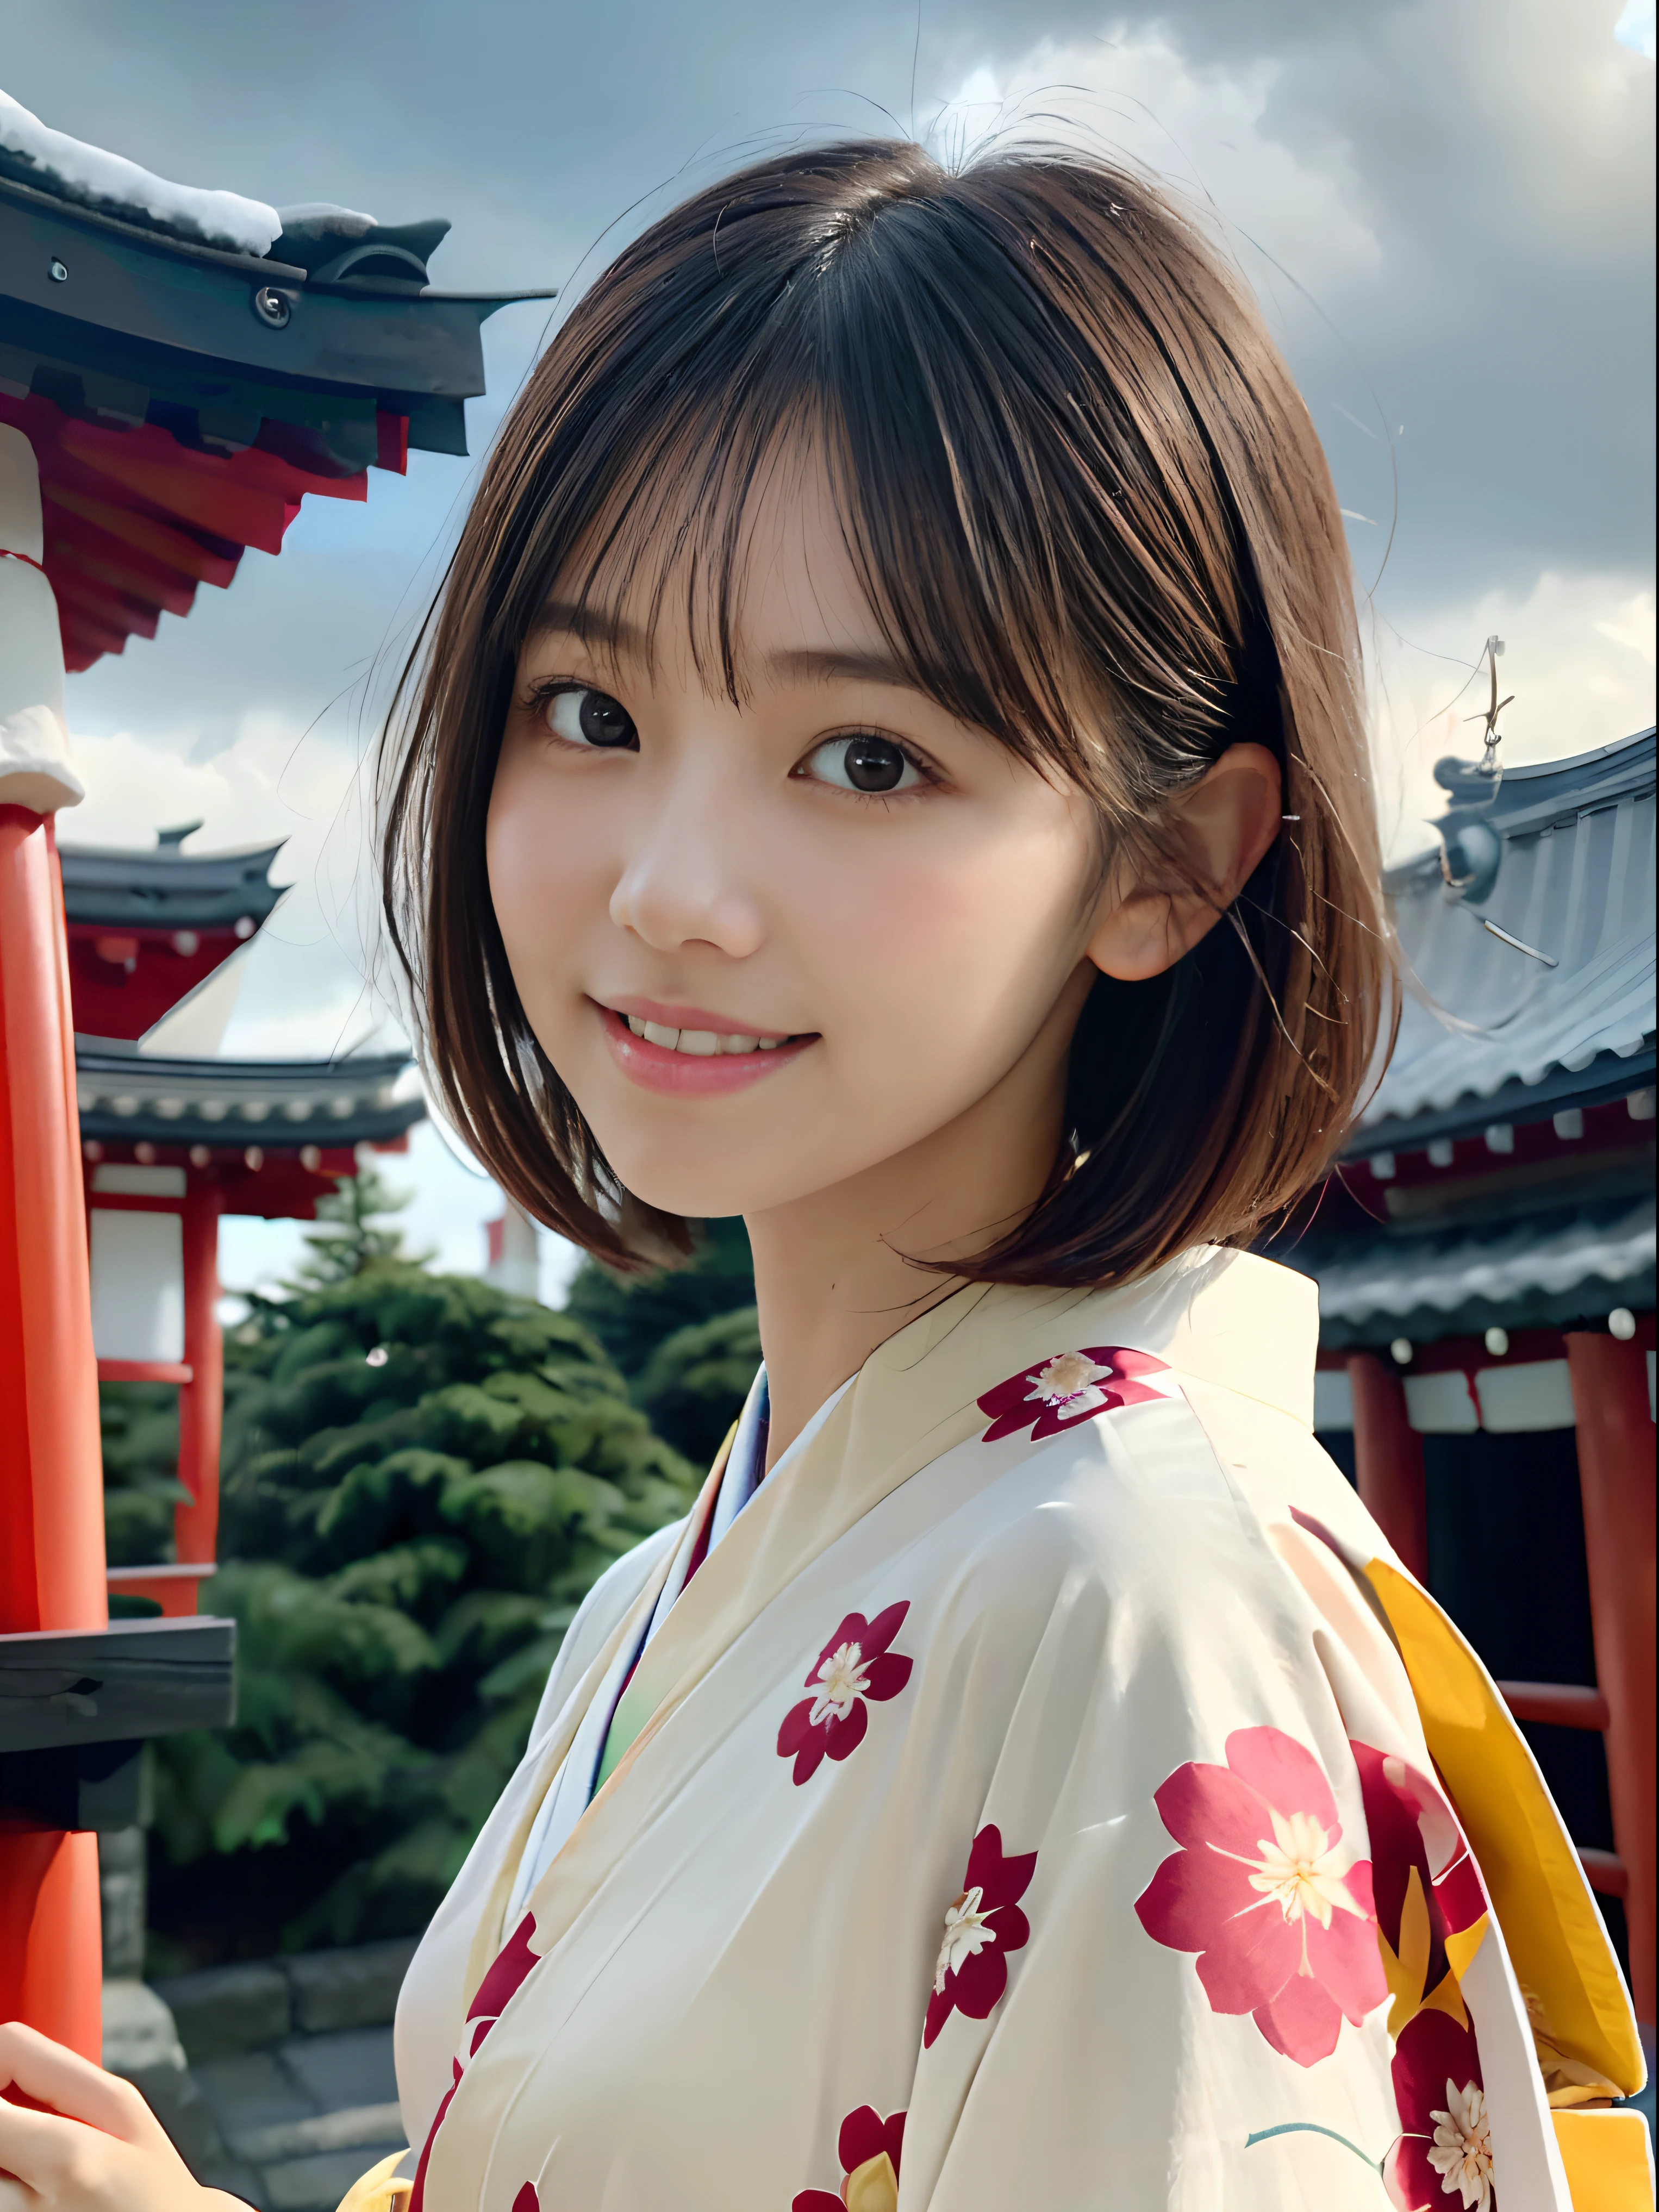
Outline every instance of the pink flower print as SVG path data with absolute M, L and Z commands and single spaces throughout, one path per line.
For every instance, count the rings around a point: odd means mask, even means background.
M 1134 1907 L 1148 1936 L 1171 1948 L 1198 1953 L 1197 1972 L 1213 2011 L 1251 2014 L 1267 2043 L 1299 2064 L 1309 2067 L 1334 2051 L 1344 2016 L 1357 2025 L 1389 1993 L 1378 1945 L 1369 1861 L 1345 1860 L 1334 1797 L 1320 1765 L 1304 1747 L 1275 1728 L 1235 1730 L 1225 1741 L 1226 1766 L 1186 1763 L 1154 1795 L 1164 1824 L 1183 1849 L 1164 1861 Z
M 798 1787 L 808 1781 L 825 1757 L 839 1761 L 847 1759 L 863 1740 L 868 1725 L 866 1702 L 885 1702 L 899 1694 L 911 1676 L 913 1660 L 889 1650 L 909 1608 L 909 1601 L 901 1601 L 887 1607 L 872 1620 L 857 1613 L 846 1616 L 824 1646 L 805 1681 L 813 1695 L 789 1710 L 780 1728 L 776 1747 L 779 1756 L 794 1759 L 793 1782 Z
M 813 2188 L 799 2192 L 792 2201 L 791 2212 L 896 2212 L 906 2112 L 894 2112 L 884 2121 L 874 2108 L 865 2105 L 846 2116 L 839 2130 L 837 2154 L 845 2175 L 839 2193 Z
M 989 1443 L 1029 1427 L 1034 1442 L 1089 1419 L 1100 1412 L 1164 1395 L 1134 1378 L 1168 1371 L 1166 1363 L 1125 1346 L 1100 1346 L 1062 1352 L 1021 1372 L 978 1399 L 979 1408 L 993 1418 L 981 1441 Z
M 932 2046 L 953 2009 L 972 2019 L 986 2019 L 1006 1991 L 1009 1954 L 1024 1947 L 1030 1937 L 1030 1922 L 1018 1905 L 1033 1878 L 1037 1852 L 1005 1857 L 999 1827 L 989 1824 L 977 1833 L 971 1846 L 962 1892 L 946 1911 L 924 2033 L 924 2048 Z
M 1396 2212 L 1498 2212 L 1490 2124 L 1475 2039 L 1470 2028 L 1438 2009 L 1424 2009 L 1413 2015 L 1399 2037 L 1392 2064 L 1392 2078 L 1403 2132 L 1383 2162 L 1383 2179 Z

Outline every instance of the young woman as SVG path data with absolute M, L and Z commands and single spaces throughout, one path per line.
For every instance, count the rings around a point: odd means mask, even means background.
M 1310 420 L 1252 309 L 1179 215 L 1142 182 L 1076 157 L 1000 155 L 951 176 L 912 146 L 869 143 L 767 162 L 690 201 L 629 247 L 572 313 L 502 432 L 453 566 L 391 795 L 386 893 L 446 1108 L 514 1200 L 620 1267 L 672 1255 L 690 1219 L 741 1212 L 752 1238 L 765 1367 L 694 1511 L 604 1576 L 565 1640 L 527 1754 L 416 1957 L 398 2021 L 408 2165 L 366 2178 L 349 2203 L 450 2212 L 995 2212 L 1308 2206 L 1565 2212 L 1568 2163 L 1607 2179 L 1640 2121 L 1591 2109 L 1641 2081 L 1636 2033 L 1598 1915 L 1536 1770 L 1477 1660 L 1399 1564 L 1311 1435 L 1314 1286 L 1244 1249 L 1333 1161 L 1391 1003 L 1347 561 L 1336 502 Z M 203 2201 L 98 2075 L 14 2031 L 7 2063 L 54 2116 L 0 2113 L 1 2203 L 186 2208 Z M 88 2143 L 122 2180 L 28 2193 L 28 2174 Z

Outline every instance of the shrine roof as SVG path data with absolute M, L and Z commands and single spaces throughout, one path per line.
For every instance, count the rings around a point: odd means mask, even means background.
M 100 925 L 110 928 L 207 929 L 228 928 L 245 938 L 264 921 L 283 896 L 283 888 L 269 883 L 269 868 L 283 848 L 283 841 L 203 854 L 185 853 L 181 844 L 199 823 L 160 832 L 155 851 L 60 844 L 66 916 L 70 925 Z
M 252 1145 L 285 1150 L 315 1145 L 325 1148 L 395 1139 L 425 1117 L 426 1108 L 410 1056 L 404 1053 L 319 1061 L 176 1059 L 106 1050 L 77 1039 L 76 1083 L 82 1139 L 231 1148 Z
M 1386 1344 L 1400 1336 L 1424 1343 L 1450 1336 L 1480 1335 L 1488 1328 L 1557 1328 L 1604 1316 L 1617 1306 L 1650 1311 L 1656 1302 L 1656 1226 L 1651 1194 L 1630 1192 L 1497 1220 L 1447 1224 L 1402 1234 L 1397 1229 L 1346 1239 L 1332 1248 L 1285 1252 L 1288 1265 L 1316 1279 L 1319 1287 L 1322 1346 L 1327 1350 Z
M 484 391 L 480 325 L 502 304 L 548 293 L 445 293 L 428 284 L 427 261 L 449 228 L 442 219 L 388 227 L 354 210 L 315 204 L 278 212 L 236 195 L 173 185 L 115 156 L 54 132 L 0 95 L 0 417 L 24 431 L 35 447 L 46 504 L 46 569 L 58 599 L 67 666 L 82 669 L 133 635 L 154 635 L 161 611 L 187 613 L 199 583 L 227 586 L 247 544 L 274 554 L 306 495 L 364 499 L 369 465 L 404 471 L 409 447 L 465 454 L 465 400 Z
M 1571 758 L 1507 769 L 1498 788 L 1460 762 L 1442 762 L 1435 774 L 1449 802 L 1431 848 L 1389 873 L 1386 882 L 1412 982 L 1394 1055 L 1348 1150 L 1351 1158 L 1407 1150 L 1633 1094 L 1653 1085 L 1655 1062 L 1655 733 L 1653 730 Z M 1548 966 L 1493 931 L 1549 956 Z

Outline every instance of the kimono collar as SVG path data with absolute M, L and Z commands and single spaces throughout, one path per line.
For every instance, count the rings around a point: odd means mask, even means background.
M 678 1706 L 756 1619 L 815 1559 L 910 1476 L 988 1425 L 978 1399 L 1013 1375 L 1063 1352 L 1105 1345 L 1141 1351 L 1165 1364 L 1175 1383 L 1187 1378 L 1269 1405 L 1310 1427 L 1318 1298 L 1311 1280 L 1249 1255 L 1200 1247 L 1129 1287 L 1105 1292 L 970 1285 L 903 1328 L 875 1350 L 811 1437 L 763 1484 L 675 1604 L 641 1657 L 615 1716 L 629 1748 L 531 1894 L 536 1954 L 551 1948 L 679 1778 L 680 1760 L 663 1731 Z M 502 1873 L 477 1931 L 468 1979 L 475 1987 L 502 1940 L 508 1872 Z M 653 1584 L 612 1640 L 635 1642 L 659 1595 Z M 550 1782 L 578 1717 L 573 1712 L 542 1747 Z M 533 1790 L 520 1826 L 526 1832 L 545 1783 Z M 613 1656 L 607 1648 L 590 1673 L 599 1681 Z M 504 1868 L 516 1867 L 522 1834 L 507 1848 Z

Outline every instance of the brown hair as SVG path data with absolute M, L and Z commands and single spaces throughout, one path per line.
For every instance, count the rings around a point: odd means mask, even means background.
M 763 162 L 685 202 L 628 247 L 573 310 L 501 430 L 419 654 L 419 687 L 407 728 L 389 738 L 383 895 L 392 942 L 422 1012 L 424 1059 L 438 1099 L 479 1158 L 527 1212 L 619 1267 L 685 1233 L 623 1192 L 525 1018 L 491 908 L 484 858 L 485 817 L 519 651 L 553 584 L 580 604 L 603 565 L 655 563 L 653 611 L 681 577 L 707 679 L 740 696 L 733 634 L 745 503 L 781 444 L 807 440 L 825 457 L 853 557 L 892 650 L 921 691 L 1029 760 L 1057 767 L 1095 799 L 1105 852 L 1176 869 L 1169 804 L 1236 740 L 1271 745 L 1285 769 L 1285 831 L 1225 920 L 1164 976 L 1094 985 L 1071 1051 L 1066 1155 L 1040 1205 L 968 1273 L 983 1279 L 1094 1284 L 1125 1279 L 1199 1242 L 1250 1239 L 1322 1175 L 1340 1144 L 1395 993 L 1383 928 L 1348 555 L 1334 493 L 1311 421 L 1255 311 L 1189 224 L 1146 182 L 1074 155 L 1005 152 L 951 174 L 914 144 L 853 143 Z

